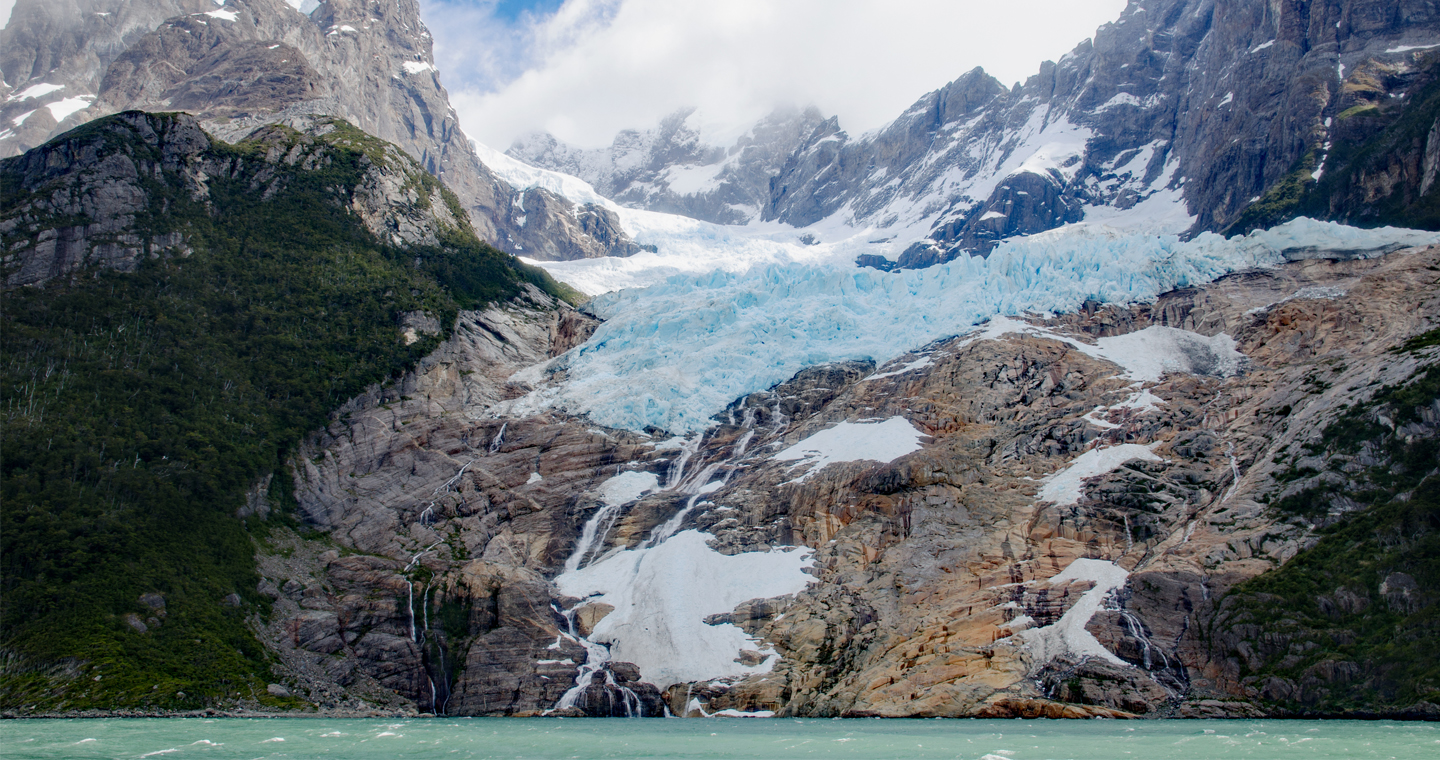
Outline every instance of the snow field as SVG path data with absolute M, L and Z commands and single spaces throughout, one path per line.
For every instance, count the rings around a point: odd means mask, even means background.
M 1094 582 L 1094 587 L 1088 591 L 1056 622 L 1043 627 L 1025 630 L 1015 635 L 1038 664 L 1048 663 L 1058 656 L 1068 654 L 1077 658 L 1089 656 L 1098 658 L 1116 665 L 1129 665 L 1104 647 L 1085 627 L 1094 614 L 1102 608 L 1105 598 L 1125 585 L 1129 572 L 1114 563 L 1100 560 L 1075 559 L 1063 572 L 1049 579 L 1049 585 L 1056 586 L 1071 582 Z
M 615 610 L 595 625 L 589 640 L 609 644 L 611 660 L 635 663 L 643 679 L 663 689 L 672 684 L 768 672 L 774 661 L 773 653 L 734 624 L 706 625 L 705 616 L 730 612 L 747 600 L 799 593 L 815 578 L 803 571 L 814 562 L 809 551 L 792 548 L 725 556 L 707 546 L 710 535 L 688 529 L 653 547 L 618 552 L 588 566 L 559 575 L 554 581 L 563 594 L 615 606 Z M 741 650 L 754 650 L 770 656 L 753 668 L 735 662 Z

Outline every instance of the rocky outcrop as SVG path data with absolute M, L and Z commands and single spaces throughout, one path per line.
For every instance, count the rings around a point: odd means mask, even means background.
M 85 113 L 95 100 L 108 65 L 129 47 L 171 17 L 215 10 L 213 0 L 153 0 L 139 3 L 126 0 L 49 0 L 16 3 L 5 27 L 0 32 L 0 95 L 5 98 L 0 108 L 0 158 L 16 155 L 39 145 L 62 128 L 70 128 L 92 118 Z
M 1253 584 L 1308 556 L 1326 528 L 1365 513 L 1339 484 L 1316 513 L 1275 504 L 1337 480 L 1323 465 L 1307 472 L 1295 456 L 1380 387 L 1399 386 L 1435 362 L 1435 348 L 1392 351 L 1430 328 L 1439 308 L 1432 282 L 1440 248 L 1365 259 L 1315 254 L 1276 269 L 1245 272 L 1131 308 L 1093 306 L 1038 322 L 1025 334 L 943 341 L 880 368 L 861 362 L 815 367 L 770 390 L 737 400 L 690 449 L 550 412 L 496 415 L 497 404 L 543 387 L 549 359 L 583 315 L 548 316 L 537 299 L 466 316 L 449 344 L 399 386 L 356 401 L 297 459 L 296 493 L 304 518 L 341 546 L 384 566 L 383 595 L 409 600 L 386 608 L 384 628 L 395 648 L 337 650 L 329 616 L 279 616 L 273 625 L 317 632 L 290 638 L 288 658 L 335 659 L 387 683 L 424 710 L 529 716 L 554 708 L 578 680 L 587 657 L 580 639 L 613 610 L 562 595 L 552 583 L 604 502 L 596 489 L 617 472 L 653 472 L 659 486 L 621 507 L 589 556 L 643 546 L 658 530 L 702 529 L 724 555 L 797 545 L 813 549 L 815 582 L 797 595 L 751 600 L 704 622 L 739 627 L 780 656 L 767 673 L 691 683 L 647 685 L 629 663 L 607 663 L 565 714 L 651 714 L 700 715 L 727 711 L 804 716 L 1249 717 L 1291 713 L 1307 693 L 1365 683 L 1364 671 L 1317 653 L 1305 677 L 1261 676 L 1271 624 L 1240 616 Z M 1245 364 L 1200 363 L 1141 385 L 1075 345 L 1153 326 L 1233 336 Z M 865 461 L 832 464 L 803 478 L 773 454 L 839 422 L 900 416 L 924 434 L 922 449 L 888 464 Z M 1408 569 L 1375 579 L 1376 590 L 1328 596 L 1336 610 L 1379 607 L 1417 616 L 1434 604 Z M 1085 453 L 1124 444 L 1150 453 L 1086 480 L 1072 503 L 1040 496 L 1041 483 Z M 1435 441 L 1440 433 L 1426 411 L 1402 431 L 1413 441 Z M 704 499 L 676 490 L 677 472 L 707 472 Z
M 210 131 L 232 141 L 268 123 L 301 128 L 318 116 L 340 118 L 401 149 L 456 193 L 479 236 L 505 251 L 556 259 L 634 253 L 633 243 L 621 232 L 603 240 L 588 233 L 582 215 L 546 190 L 516 191 L 481 163 L 461 130 L 433 63 L 432 42 L 413 0 L 375 5 L 345 0 L 326 0 L 305 15 L 287 0 L 233 0 L 221 8 L 205 2 L 201 7 L 160 0 L 116 4 L 107 0 L 77 0 L 72 16 L 39 9 L 40 0 L 20 0 L 14 22 L 3 33 L 18 46 L 0 65 L 6 80 L 17 93 L 45 91 L 46 100 L 24 100 L 23 108 L 36 112 L 0 134 L 0 155 L 16 155 L 73 126 L 103 115 L 125 110 L 184 111 L 200 116 Z M 99 35 L 103 43 L 80 51 L 52 41 L 82 37 L 109 23 L 119 27 Z M 63 96 L 71 99 L 70 114 L 56 123 L 34 106 Z M 545 196 L 531 212 L 517 211 L 523 196 Z M 41 71 L 31 59 L 63 63 L 59 68 Z M 112 5 L 124 5 L 123 17 L 112 22 Z M 23 107 L 7 101 L 5 115 Z

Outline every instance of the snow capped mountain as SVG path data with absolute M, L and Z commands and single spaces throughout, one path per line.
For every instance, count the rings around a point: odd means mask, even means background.
M 778 109 L 735 138 L 707 127 L 695 109 L 683 109 L 663 119 L 655 129 L 621 131 L 608 148 L 586 150 L 568 146 L 547 133 L 535 133 L 519 140 L 506 151 L 508 155 L 535 166 L 573 175 L 590 183 L 605 196 L 629 207 L 678 214 L 721 224 L 743 224 L 758 217 L 770 198 L 770 181 L 789 156 L 824 119 L 818 109 Z
M 922 98 L 888 126 L 857 139 L 814 110 L 772 116 L 727 150 L 705 141 L 692 112 L 677 112 L 652 131 L 623 131 L 609 148 L 583 152 L 541 134 L 512 146 L 510 155 L 535 165 L 580 176 L 622 205 L 724 223 L 777 222 L 807 230 L 811 239 L 829 243 L 867 235 L 862 262 L 883 268 L 929 266 L 965 253 L 986 255 L 1001 241 L 1078 223 L 1165 234 L 1252 229 L 1276 201 L 1284 204 L 1288 187 L 1320 179 L 1330 146 L 1357 135 L 1353 115 L 1403 98 L 1420 85 L 1440 29 L 1440 13 L 1426 7 L 1389 15 L 1349 1 L 1290 9 L 1224 0 L 1156 0 L 1131 3 L 1122 16 L 1012 90 L 978 68 Z M 1418 171 L 1399 167 L 1370 182 L 1385 196 L 1395 184 L 1419 183 Z M 1336 207 L 1327 212 L 1348 219 L 1352 209 Z M 1425 147 L 1399 160 L 1420 161 Z

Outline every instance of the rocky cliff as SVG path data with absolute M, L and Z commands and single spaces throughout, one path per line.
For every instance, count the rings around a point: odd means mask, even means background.
M 880 368 L 865 362 L 815 367 L 768 391 L 737 400 L 713 427 L 685 442 L 601 428 L 554 412 L 517 416 L 504 401 L 526 393 L 545 376 L 531 369 L 588 334 L 583 315 L 557 316 L 519 302 L 472 317 L 450 343 L 392 391 L 355 400 L 296 462 L 299 513 L 338 546 L 261 557 L 262 587 L 284 611 L 266 630 L 309 699 L 334 705 L 333 695 L 377 681 L 424 709 L 457 714 L 712 714 L 723 711 L 804 716 L 1241 716 L 1346 713 L 1434 715 L 1436 697 L 1418 653 L 1433 645 L 1432 555 L 1437 433 L 1435 320 L 1440 248 L 1367 258 L 1318 252 L 1275 269 L 1244 272 L 1137 307 L 1095 307 L 1047 320 L 998 322 L 978 335 L 941 341 Z M 576 568 L 640 562 L 688 528 L 702 531 L 713 553 L 739 559 L 798 545 L 811 553 L 811 583 L 782 597 L 752 599 L 703 622 L 743 629 L 754 641 L 733 655 L 742 673 L 697 681 L 647 682 L 642 668 L 591 651 L 615 604 L 565 595 Z M 808 468 L 781 454 L 834 431 L 898 417 L 919 432 L 918 450 L 889 462 L 853 461 Z M 1351 551 L 1355 572 L 1301 570 L 1338 550 Z M 1143 354 L 1180 352 L 1152 376 L 1127 364 Z M 611 498 L 623 478 L 651 485 Z M 1406 630 L 1405 645 L 1389 644 L 1377 631 Z
M 378 5 L 339 0 L 307 4 L 277 0 L 229 0 L 222 6 L 208 0 L 187 5 L 158 0 L 135 3 L 82 0 L 65 9 L 29 0 L 18 3 L 10 24 L 0 34 L 0 45 L 7 51 L 0 68 L 12 92 L 0 114 L 11 122 L 0 136 L 0 155 L 17 155 L 70 127 L 104 114 L 125 110 L 186 111 L 205 119 L 210 130 L 233 140 L 266 123 L 302 124 L 316 114 L 344 119 L 370 134 L 397 145 L 458 194 L 478 234 L 498 247 L 543 260 L 631 254 L 636 250 L 622 231 L 608 238 L 592 234 L 574 205 L 543 190 L 516 191 L 481 164 L 460 127 L 433 63 L 432 43 L 413 0 Z

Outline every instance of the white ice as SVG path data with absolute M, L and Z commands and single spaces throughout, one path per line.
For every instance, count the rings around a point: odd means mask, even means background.
M 879 422 L 843 422 L 814 434 L 773 456 L 776 461 L 799 461 L 806 469 L 796 481 L 802 481 L 832 463 L 867 460 L 888 463 L 922 448 L 919 439 L 924 435 L 903 417 L 898 416 Z
M 705 625 L 705 616 L 729 612 L 746 600 L 798 593 L 815 579 L 803 571 L 813 563 L 809 551 L 794 548 L 724 555 L 706 545 L 711 536 L 692 529 L 679 533 L 655 547 L 617 552 L 584 568 L 562 574 L 554 581 L 563 594 L 611 605 L 616 609 L 596 624 L 589 640 L 609 644 L 611 660 L 635 663 L 644 680 L 658 686 L 767 672 L 773 664 L 774 655 L 736 625 Z M 735 661 L 743 649 L 769 655 L 759 666 L 745 666 Z
M 1235 341 L 1229 335 L 1222 333 L 1209 337 L 1180 329 L 1161 326 L 1152 326 L 1141 330 L 1123 335 L 1098 339 L 1093 347 L 1078 342 L 1074 344 L 1087 354 L 1108 360 L 1125 368 L 1127 377 L 1139 381 L 1158 382 L 1165 372 L 1181 372 L 1225 377 L 1238 373 L 1245 358 L 1235 348 Z
M 1095 657 L 1117 665 L 1126 666 L 1125 662 L 1108 650 L 1084 627 L 1101 607 L 1106 597 L 1124 586 L 1128 577 L 1128 572 L 1112 562 L 1084 558 L 1074 560 L 1063 572 L 1049 579 L 1049 585 L 1055 586 L 1070 582 L 1092 582 L 1096 585 L 1086 593 L 1056 622 L 1046 626 L 1025 630 L 1015 635 L 1033 656 L 1036 665 L 1042 665 L 1063 654 L 1078 658 Z
M 1131 460 L 1164 461 L 1146 446 L 1137 444 L 1122 444 L 1116 446 L 1089 450 L 1072 460 L 1066 468 L 1047 477 L 1037 497 L 1041 501 L 1048 501 L 1062 506 L 1076 504 L 1082 496 L 1083 480 L 1111 472 Z

